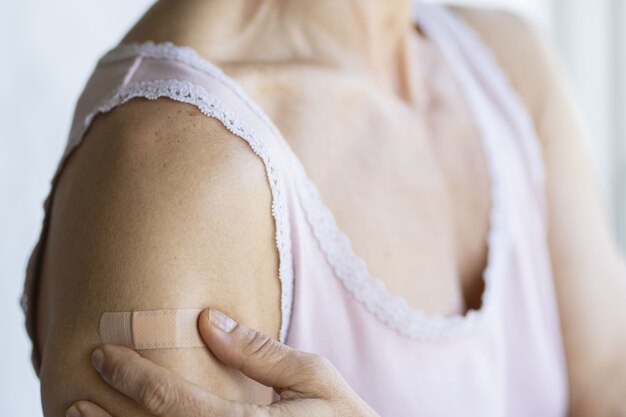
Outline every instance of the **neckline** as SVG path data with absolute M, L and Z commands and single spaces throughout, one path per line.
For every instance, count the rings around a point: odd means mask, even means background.
M 177 60 L 200 70 L 224 83 L 264 122 L 283 148 L 289 155 L 289 162 L 295 170 L 296 189 L 309 223 L 326 259 L 345 288 L 372 314 L 399 333 L 411 339 L 428 342 L 454 339 L 468 333 L 485 321 L 494 304 L 494 275 L 504 266 L 505 228 L 503 224 L 505 208 L 503 196 L 502 167 L 497 163 L 493 142 L 483 121 L 473 95 L 476 81 L 468 74 L 470 70 L 450 64 L 466 105 L 472 115 L 486 161 L 490 181 L 491 199 L 489 218 L 489 230 L 486 237 L 487 251 L 487 263 L 481 275 L 484 283 L 480 309 L 470 309 L 464 314 L 444 315 L 440 313 L 428 313 L 419 308 L 411 307 L 404 298 L 389 291 L 381 279 L 370 274 L 365 260 L 353 251 L 350 238 L 337 225 L 333 213 L 322 200 L 317 187 L 306 172 L 302 163 L 272 120 L 246 92 L 242 86 L 215 64 L 201 56 L 195 49 L 170 42 L 141 41 L 119 44 L 104 55 L 99 62 L 105 62 L 140 55 L 146 57 Z M 427 4 L 417 0 L 413 0 L 413 23 L 420 26 L 425 35 L 444 53 L 452 47 L 446 33 L 440 34 L 431 20 L 447 18 L 436 13 L 446 12 L 442 6 Z M 464 25 L 465 31 L 472 29 Z M 444 21 L 436 23 L 444 26 Z
M 424 2 L 420 0 L 412 0 L 412 22 L 419 26 L 425 36 L 445 55 L 466 106 L 473 117 L 474 129 L 477 133 L 487 165 L 490 187 L 489 229 L 486 237 L 487 251 L 487 263 L 482 273 L 484 285 L 480 309 L 470 309 L 464 314 L 445 315 L 441 313 L 428 313 L 420 308 L 411 307 L 406 299 L 389 291 L 383 280 L 371 274 L 364 259 L 353 251 L 350 238 L 337 226 L 333 213 L 324 203 L 315 184 L 306 173 L 301 162 L 281 136 L 298 172 L 298 176 L 303 186 L 299 190 L 308 221 L 324 254 L 338 277 L 355 298 L 380 320 L 406 337 L 423 342 L 447 341 L 457 339 L 484 324 L 494 308 L 494 295 L 497 282 L 494 278 L 505 266 L 504 250 L 507 239 L 505 221 L 507 209 L 504 198 L 503 168 L 496 158 L 495 143 L 481 113 L 484 109 L 484 103 L 476 102 L 477 82 L 465 65 L 454 65 L 462 51 L 450 51 L 457 46 L 450 31 L 463 29 L 463 33 L 455 36 L 470 36 L 475 46 L 479 46 L 477 33 L 443 6 Z

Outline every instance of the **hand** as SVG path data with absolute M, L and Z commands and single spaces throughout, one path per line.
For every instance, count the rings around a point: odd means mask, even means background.
M 207 391 L 143 357 L 133 350 L 122 346 L 104 345 L 93 352 L 92 363 L 106 382 L 114 388 L 134 400 L 149 413 L 161 417 L 217 416 L 222 417 L 235 416 L 250 417 L 329 416 L 377 417 L 376 413 L 356 395 L 332 364 L 325 357 L 296 350 L 273 339 L 260 332 L 237 323 L 220 311 L 213 309 L 202 311 L 199 320 L 199 330 L 204 341 L 219 360 L 264 385 L 273 387 L 281 399 L 269 405 L 258 405 L 226 400 Z M 67 417 L 112 417 L 109 413 L 92 402 L 78 401 L 68 409 Z

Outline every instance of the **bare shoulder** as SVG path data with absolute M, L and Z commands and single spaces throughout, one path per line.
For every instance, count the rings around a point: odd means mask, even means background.
M 546 87 L 562 77 L 557 55 L 554 47 L 545 29 L 535 22 L 520 14 L 507 10 L 475 7 L 455 6 L 448 7 L 458 15 L 475 30 L 483 42 L 492 52 L 525 106 L 532 116 L 536 119 L 544 106 Z
M 76 151 L 70 155 L 59 178 L 51 210 L 50 225 L 41 271 L 37 315 L 37 328 L 42 360 L 41 376 L 44 411 L 51 416 L 61 415 L 70 403 L 81 398 L 94 398 L 120 415 L 136 415 L 134 406 L 98 380 L 89 363 L 89 354 L 99 342 L 97 324 L 102 312 L 163 309 L 218 307 L 237 319 L 277 338 L 280 325 L 280 290 L 274 223 L 271 211 L 271 192 L 263 163 L 244 140 L 228 131 L 217 119 L 206 117 L 194 106 L 165 99 L 154 100 L 135 99 L 107 113 L 98 116 Z M 270 400 L 268 390 L 225 368 L 205 349 L 158 349 L 141 353 L 213 392 L 232 399 L 256 401 Z

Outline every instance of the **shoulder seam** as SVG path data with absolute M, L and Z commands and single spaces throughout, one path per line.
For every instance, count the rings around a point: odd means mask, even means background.
M 247 94 L 240 85 L 231 78 L 219 67 L 199 54 L 196 50 L 190 47 L 178 45 L 170 41 L 159 42 L 149 41 L 139 42 L 122 43 L 111 49 L 100 58 L 98 65 L 104 64 L 134 57 L 151 58 L 157 59 L 172 60 L 189 66 L 217 80 L 228 88 L 251 109 L 253 113 L 263 121 L 270 129 L 275 136 L 281 136 L 274 124 L 252 99 L 251 100 Z

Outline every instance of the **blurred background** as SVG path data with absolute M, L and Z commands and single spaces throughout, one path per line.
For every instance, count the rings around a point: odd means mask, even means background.
M 152 4 L 154 0 L 67 0 L 60 2 L 38 0 L 4 1 L 0 21 L 0 78 L 3 82 L 0 98 L 0 195 L 3 199 L 0 205 L 0 334 L 5 341 L 0 349 L 0 416 L 41 417 L 38 381 L 29 362 L 30 347 L 18 302 L 22 287 L 27 259 L 39 234 L 43 215 L 43 201 L 48 192 L 51 178 L 64 148 L 75 103 L 99 56 L 115 44 L 135 20 Z M 513 9 L 534 21 L 556 46 L 566 69 L 568 78 L 586 120 L 589 140 L 588 145 L 611 220 L 622 247 L 626 247 L 626 140 L 626 0 L 459 0 L 454 3 Z

